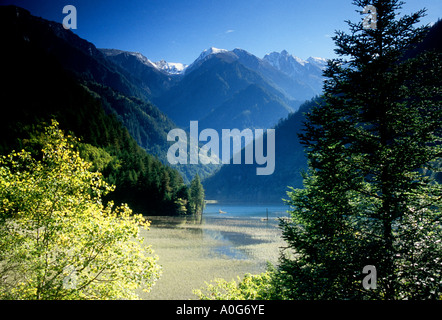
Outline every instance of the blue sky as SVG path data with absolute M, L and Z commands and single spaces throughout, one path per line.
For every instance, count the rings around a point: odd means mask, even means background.
M 81 37 L 93 43 L 99 48 L 113 48 L 140 52 L 152 61 L 164 60 L 189 64 L 205 49 L 212 47 L 227 49 L 242 48 L 259 57 L 271 52 L 285 50 L 305 60 L 310 56 L 329 58 L 334 57 L 334 44 L 330 37 L 334 35 L 335 30 L 348 30 L 344 20 L 356 21 L 361 18 L 351 0 L 159 0 L 127 0 L 123 1 L 109 0 L 105 1 L 77 0 L 0 0 L 0 4 L 14 4 L 28 9 L 32 14 L 50 20 L 62 22 L 64 16 L 62 10 L 65 5 L 72 4 L 77 8 L 77 29 L 73 31 Z M 422 20 L 422 24 L 435 22 L 442 17 L 442 0 L 408 0 L 400 12 L 408 14 L 424 7 L 428 9 L 427 16 Z

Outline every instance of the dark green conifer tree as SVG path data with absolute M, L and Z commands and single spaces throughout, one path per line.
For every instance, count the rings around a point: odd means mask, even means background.
M 202 213 L 203 210 L 205 206 L 205 204 L 204 200 L 205 196 L 204 189 L 201 183 L 200 178 L 198 174 L 196 174 L 190 185 L 190 204 L 192 213 L 198 214 Z
M 281 256 L 279 268 L 279 282 L 281 295 L 287 298 L 302 299 L 406 299 L 442 298 L 442 225 L 441 221 L 442 187 L 427 173 L 438 171 L 435 165 L 441 157 L 442 110 L 441 97 L 441 57 L 434 53 L 426 52 L 413 59 L 404 60 L 403 55 L 423 39 L 428 28 L 414 26 L 424 14 L 425 10 L 409 15 L 398 16 L 403 2 L 395 0 L 368 1 L 358 0 L 353 3 L 358 6 L 362 15 L 367 16 L 362 10 L 371 4 L 377 20 L 369 27 L 361 21 L 357 23 L 348 22 L 351 33 L 337 32 L 334 38 L 337 47 L 336 52 L 341 58 L 329 61 L 324 88 L 324 101 L 308 114 L 304 133 L 300 136 L 308 152 L 309 170 L 305 175 L 304 189 L 289 191 L 292 219 L 281 223 L 284 238 L 289 246 Z M 362 286 L 364 277 L 373 276 L 362 272 L 367 264 L 376 267 L 376 284 L 367 289 Z

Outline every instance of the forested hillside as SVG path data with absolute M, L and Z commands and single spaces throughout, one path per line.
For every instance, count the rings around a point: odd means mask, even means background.
M 301 132 L 305 118 L 304 115 L 307 112 L 321 100 L 317 98 L 303 104 L 297 112 L 290 114 L 287 118 L 280 121 L 275 127 L 275 172 L 271 175 L 256 175 L 256 164 L 251 165 L 247 164 L 229 165 L 224 165 L 217 173 L 203 181 L 207 199 L 214 199 L 226 202 L 239 202 L 258 203 L 273 202 L 280 203 L 281 199 L 285 197 L 289 186 L 298 187 L 302 187 L 302 177 L 301 172 L 307 168 L 307 161 L 303 147 L 300 143 L 297 135 Z
M 176 170 L 164 165 L 155 157 L 150 155 L 139 146 L 119 120 L 118 108 L 106 114 L 106 108 L 120 107 L 123 115 L 130 117 L 130 113 L 123 109 L 131 104 L 143 109 L 131 108 L 145 115 L 145 119 L 151 119 L 155 116 L 163 121 L 160 126 L 170 125 L 165 118 L 152 107 L 133 98 L 129 98 L 107 86 L 91 80 L 86 81 L 76 73 L 68 69 L 50 47 L 42 47 L 41 39 L 48 35 L 36 32 L 40 28 L 47 28 L 46 33 L 54 36 L 54 30 L 63 33 L 71 33 L 58 26 L 52 30 L 53 25 L 41 19 L 33 17 L 27 11 L 14 7 L 0 7 L 0 31 L 6 50 L 1 51 L 1 68 L 3 77 L 8 81 L 3 83 L 0 99 L 2 103 L 2 116 L 0 120 L 0 151 L 3 155 L 14 149 L 30 149 L 38 153 L 38 139 L 43 123 L 49 124 L 52 118 L 60 122 L 60 128 L 80 138 L 82 143 L 78 147 L 83 157 L 93 162 L 95 169 L 99 169 L 104 173 L 106 180 L 116 185 L 116 191 L 110 194 L 111 199 L 120 202 L 127 202 L 134 210 L 150 214 L 171 214 L 184 213 L 182 205 L 177 204 L 178 197 L 188 201 L 188 191 L 181 176 Z M 154 147 L 160 138 L 152 135 L 153 129 L 147 134 L 139 132 L 139 139 L 147 139 Z M 68 64 L 77 65 L 78 61 L 73 60 Z M 94 79 L 100 76 L 98 71 Z

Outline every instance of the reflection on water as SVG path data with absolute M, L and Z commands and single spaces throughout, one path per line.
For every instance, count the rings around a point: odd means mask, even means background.
M 247 273 L 255 274 L 266 271 L 267 262 L 275 264 L 279 257 L 279 248 L 287 245 L 281 237 L 281 231 L 278 225 L 277 217 L 287 217 L 287 206 L 263 206 L 215 205 L 208 204 L 203 214 L 198 216 L 164 217 L 150 216 L 151 226 L 149 231 L 142 232 L 146 245 L 151 245 L 162 267 L 163 275 L 153 288 L 152 292 L 142 297 L 146 299 L 195 299 L 192 290 L 200 288 L 215 278 L 223 278 L 229 281 L 237 279 Z M 220 214 L 219 210 L 226 212 Z
M 185 238 L 204 245 L 207 242 L 208 253 L 208 257 L 219 256 L 223 256 L 235 259 L 244 260 L 256 258 L 256 252 L 249 248 L 265 243 L 275 242 L 275 238 L 280 237 L 279 222 L 278 218 L 287 217 L 287 206 L 277 206 L 273 205 L 267 206 L 251 206 L 208 204 L 205 209 L 203 215 L 181 216 L 152 216 L 148 217 L 152 228 L 173 229 L 177 229 L 185 231 Z
M 218 204 L 207 204 L 204 213 L 204 217 L 231 218 L 237 218 L 242 219 L 246 218 L 251 219 L 266 219 L 267 217 L 274 220 L 281 217 L 287 217 L 288 215 L 287 211 L 288 207 L 283 205 L 240 205 Z

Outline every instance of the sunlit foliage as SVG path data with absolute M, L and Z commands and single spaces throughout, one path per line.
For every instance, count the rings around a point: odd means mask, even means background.
M 126 204 L 115 208 L 112 202 L 104 206 L 101 198 L 115 188 L 103 180 L 101 173 L 89 171 L 91 164 L 83 160 L 74 148 L 76 140 L 69 136 L 65 136 L 54 121 L 52 125 L 47 127 L 42 142 L 43 147 L 40 154 L 35 156 L 24 150 L 0 157 L 0 298 L 7 299 L 131 299 L 138 298 L 134 290 L 141 286 L 148 291 L 160 276 L 160 268 L 151 249 L 143 244 L 143 240 L 139 235 L 139 227 L 148 228 L 149 224 L 141 215 L 134 215 Z

